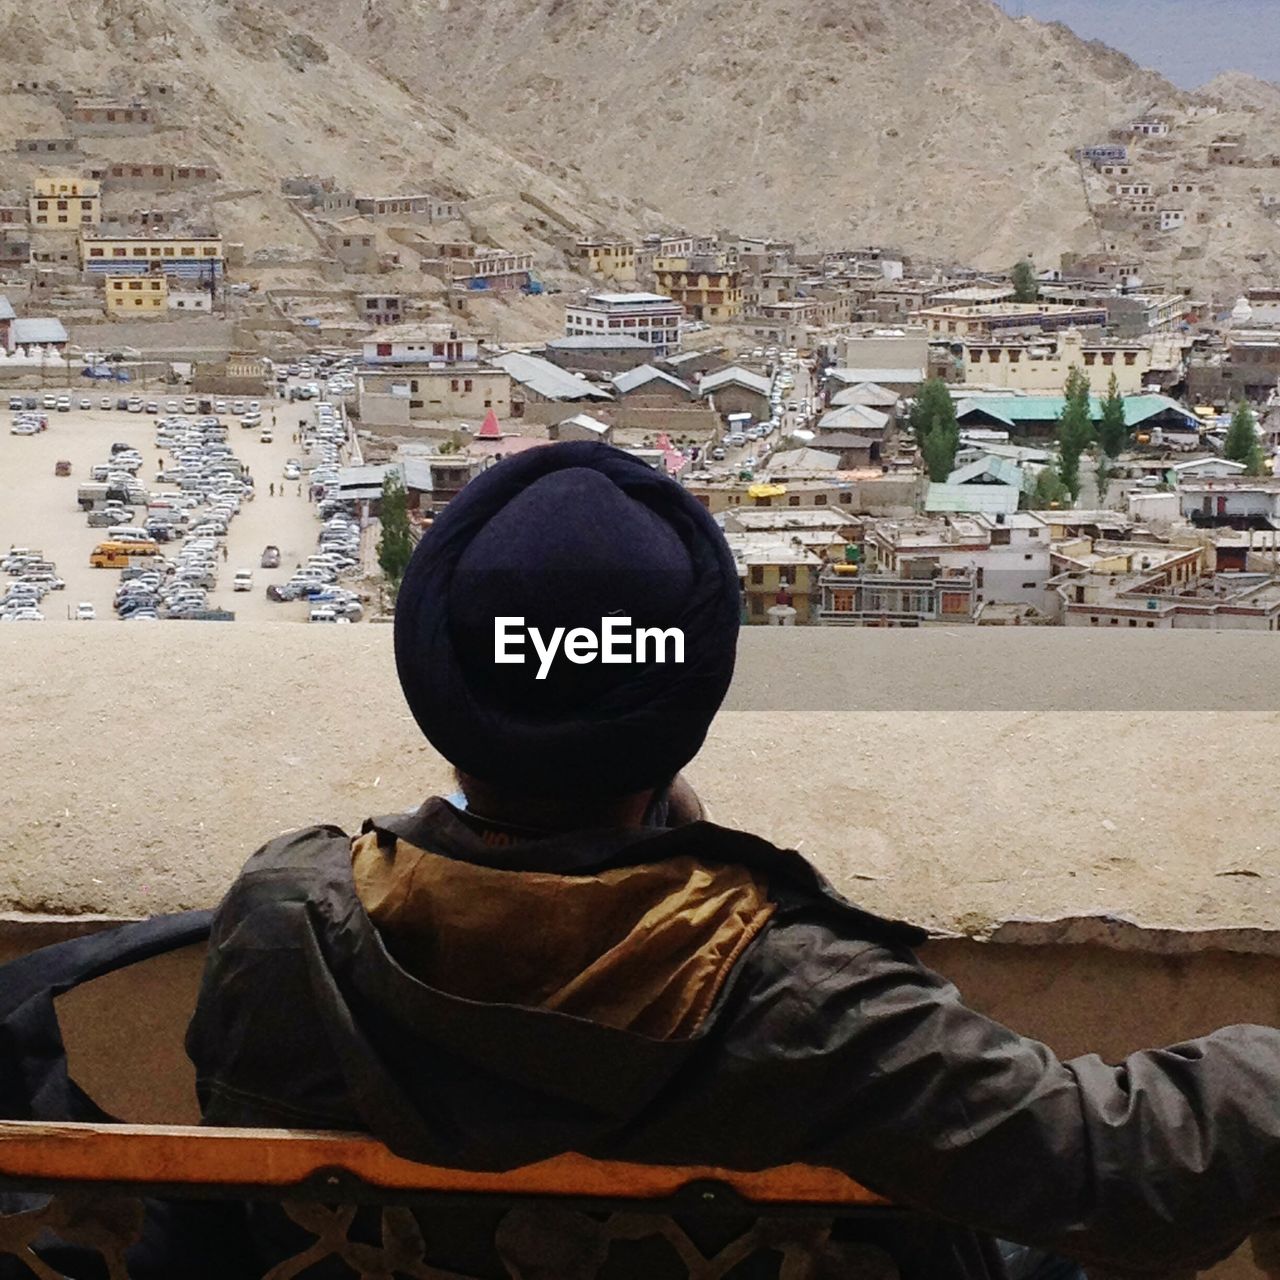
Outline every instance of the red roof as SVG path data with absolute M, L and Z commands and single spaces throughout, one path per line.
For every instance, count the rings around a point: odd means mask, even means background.
M 502 434 L 496 414 L 491 407 L 488 412 L 480 429 L 475 438 L 481 439 L 490 438 L 499 438 Z

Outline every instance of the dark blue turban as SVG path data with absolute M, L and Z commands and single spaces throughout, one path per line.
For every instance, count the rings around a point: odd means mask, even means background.
M 622 795 L 665 784 L 697 753 L 732 678 L 741 608 L 737 573 L 725 540 L 707 511 L 679 485 L 629 454 L 597 443 L 562 443 L 531 449 L 495 464 L 465 487 L 430 527 L 415 551 L 399 592 L 395 622 L 395 659 L 405 698 L 420 728 L 441 754 L 464 773 L 520 793 L 578 788 L 592 796 Z M 643 663 L 571 662 L 561 647 L 553 661 L 542 664 L 527 635 L 506 651 L 526 654 L 525 663 L 495 661 L 495 619 L 519 617 L 546 640 L 558 628 L 602 632 L 604 618 L 631 619 L 631 627 L 683 632 L 683 663 L 668 642 L 662 662 L 656 644 L 646 645 Z

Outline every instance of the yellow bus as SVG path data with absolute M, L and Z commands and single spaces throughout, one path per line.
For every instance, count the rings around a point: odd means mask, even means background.
M 134 558 L 160 555 L 159 545 L 153 541 L 105 541 L 100 543 L 92 550 L 89 560 L 90 567 L 115 568 L 126 568 L 131 564 Z

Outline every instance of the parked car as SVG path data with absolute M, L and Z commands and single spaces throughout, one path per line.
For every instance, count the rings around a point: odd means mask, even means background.
M 260 567 L 269 569 L 273 569 L 279 567 L 281 557 L 279 547 L 270 544 L 265 547 L 260 560 Z
M 112 409 L 113 405 L 112 399 L 108 396 L 102 396 L 99 402 L 99 409 L 103 411 L 109 411 Z
M 76 620 L 96 620 L 96 615 L 95 606 L 89 602 L 81 602 L 77 604 L 74 616 Z
M 236 572 L 233 579 L 232 589 L 236 592 L 244 592 L 251 591 L 253 587 L 253 572 L 249 569 L 241 569 Z

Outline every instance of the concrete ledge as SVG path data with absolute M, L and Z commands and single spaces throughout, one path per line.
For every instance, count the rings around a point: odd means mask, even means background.
M 1134 635 L 1048 629 L 965 629 L 899 633 L 813 629 L 747 631 L 733 694 L 689 774 L 717 818 L 803 850 L 851 897 L 880 912 L 912 918 L 943 934 L 1024 942 L 1086 942 L 1179 955 L 1198 946 L 1272 955 L 1279 924 L 1280 711 L 1255 709 L 1276 690 L 1274 637 L 1183 633 Z M 215 903 L 253 848 L 281 831 L 322 820 L 354 829 L 368 814 L 406 808 L 450 785 L 449 769 L 419 736 L 394 681 L 389 627 L 131 625 L 5 627 L 0 635 L 0 769 L 0 908 L 25 915 L 130 917 Z

